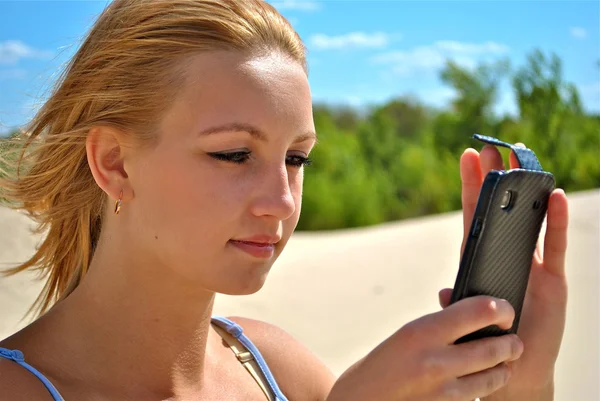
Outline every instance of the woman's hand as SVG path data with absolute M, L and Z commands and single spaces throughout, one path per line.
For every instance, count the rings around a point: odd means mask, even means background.
M 558 189 L 552 193 L 549 201 L 546 231 L 543 248 L 539 242 L 533 258 L 530 276 L 519 327 L 517 334 L 524 344 L 524 351 L 522 357 L 510 363 L 513 375 L 508 385 L 484 399 L 485 401 L 508 400 L 514 401 L 527 400 L 553 400 L 554 369 L 563 335 L 566 317 L 567 287 L 565 272 L 565 257 L 567 245 L 568 205 L 567 198 L 562 190 Z M 504 169 L 500 152 L 495 147 L 486 145 L 479 155 L 474 149 L 468 149 L 462 156 L 460 166 L 462 182 L 462 198 L 464 227 L 463 250 L 483 180 L 491 169 Z M 451 289 L 445 289 L 440 292 L 440 303 L 444 308 L 449 304 Z M 518 168 L 518 163 L 511 151 L 510 168 Z
M 516 335 L 510 335 L 483 339 L 456 345 L 455 341 L 465 335 L 493 324 L 506 328 L 512 327 L 515 311 L 507 301 L 484 296 L 479 296 L 459 301 L 441 311 L 420 318 L 401 328 L 340 376 L 326 401 L 426 401 L 444 400 L 469 401 L 479 397 L 484 397 L 505 386 L 511 374 L 508 362 L 518 360 L 524 347 Z

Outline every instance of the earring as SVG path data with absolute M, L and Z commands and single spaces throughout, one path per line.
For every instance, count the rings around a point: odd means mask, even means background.
M 118 215 L 121 209 L 122 203 L 122 199 L 123 193 L 122 189 L 119 196 L 119 198 L 115 203 L 115 208 L 114 212 L 117 216 Z

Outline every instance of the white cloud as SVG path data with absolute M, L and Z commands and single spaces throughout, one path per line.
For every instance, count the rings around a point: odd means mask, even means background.
M 575 38 L 578 39 L 585 39 L 587 36 L 587 32 L 584 28 L 580 27 L 571 27 L 570 30 L 570 35 Z
M 490 41 L 481 44 L 467 43 L 447 40 L 445 41 L 437 41 L 434 45 L 437 49 L 454 53 L 473 54 L 503 54 L 508 52 L 509 48 L 505 45 Z
M 290 10 L 310 12 L 319 10 L 321 7 L 320 3 L 310 0 L 280 0 L 276 1 L 273 1 L 270 3 L 280 11 L 286 10 Z
M 22 59 L 28 58 L 37 59 L 45 59 L 52 56 L 51 52 L 39 50 L 31 47 L 21 41 L 15 40 L 8 40 L 0 43 L 0 64 L 16 64 Z
M 432 69 L 441 66 L 444 62 L 444 58 L 442 54 L 434 48 L 425 46 L 421 46 L 407 51 L 396 51 L 384 53 L 376 56 L 372 58 L 372 61 L 378 64 L 393 64 L 394 71 L 401 74 L 408 73 L 418 69 Z
M 383 53 L 376 56 L 371 59 L 372 63 L 391 65 L 394 73 L 406 76 L 416 73 L 430 72 L 439 70 L 445 63 L 449 59 L 466 68 L 473 68 L 477 65 L 478 61 L 485 60 L 491 56 L 495 56 L 509 52 L 510 49 L 505 45 L 494 42 L 487 42 L 479 44 L 475 43 L 466 43 L 454 41 L 437 41 L 431 45 L 416 47 L 412 49 L 404 51 L 395 51 Z
M 363 32 L 353 32 L 335 36 L 330 36 L 323 34 L 315 34 L 310 39 L 310 47 L 320 50 L 333 50 L 353 48 L 382 48 L 387 46 L 391 41 L 399 39 L 401 35 L 392 35 L 382 32 L 367 33 Z

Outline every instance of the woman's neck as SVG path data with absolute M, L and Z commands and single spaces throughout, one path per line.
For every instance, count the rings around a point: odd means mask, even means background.
M 137 396 L 144 393 L 167 397 L 202 385 L 207 367 L 207 354 L 218 352 L 220 340 L 210 325 L 215 294 L 172 277 L 169 269 L 138 257 L 122 249 L 99 246 L 89 270 L 76 290 L 47 315 L 54 343 L 61 348 L 67 350 L 77 371 L 68 373 L 83 376 L 88 384 L 96 383 L 103 388 L 114 386 L 115 390 L 126 387 Z

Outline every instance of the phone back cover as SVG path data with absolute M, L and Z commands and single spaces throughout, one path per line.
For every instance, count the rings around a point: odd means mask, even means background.
M 503 175 L 497 185 L 484 218 L 482 227 L 468 272 L 465 297 L 480 295 L 489 295 L 509 301 L 517 313 L 511 330 L 503 330 L 496 326 L 491 326 L 464 337 L 456 342 L 462 342 L 477 338 L 513 333 L 517 331 L 526 290 L 533 256 L 541 228 L 546 214 L 549 196 L 555 185 L 554 177 L 549 173 L 524 170 L 511 170 Z M 508 189 L 513 192 L 512 206 L 507 210 L 501 208 L 503 195 Z

